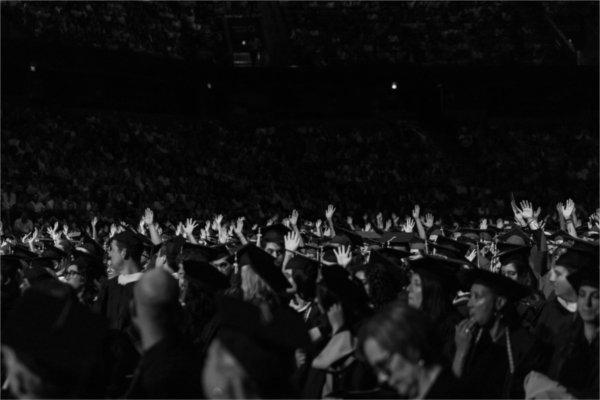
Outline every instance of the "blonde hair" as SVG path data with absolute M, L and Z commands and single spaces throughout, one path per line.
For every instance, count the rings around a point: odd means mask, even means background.
M 271 287 L 257 274 L 250 268 L 252 267 L 246 265 L 241 268 L 241 284 L 244 300 L 248 301 L 255 304 L 266 303 L 270 305 L 278 305 L 279 303 L 278 297 Z

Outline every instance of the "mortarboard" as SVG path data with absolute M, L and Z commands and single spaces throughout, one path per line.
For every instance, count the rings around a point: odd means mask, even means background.
M 575 272 L 568 275 L 567 279 L 573 288 L 578 291 L 581 286 L 590 286 L 599 289 L 599 269 L 597 265 L 580 268 L 580 269 Z
M 60 249 L 54 246 L 50 246 L 45 248 L 41 255 L 43 257 L 48 257 L 53 259 L 59 261 L 67 257 L 67 253 Z
M 248 266 L 258 275 L 276 292 L 280 292 L 285 290 L 291 286 L 279 267 L 275 266 L 273 257 L 261 249 L 252 244 L 248 244 L 240 249 L 237 254 L 238 265 L 241 267 Z
M 223 290 L 229 287 L 229 282 L 228 278 L 209 263 L 192 260 L 184 260 L 182 263 L 185 276 L 201 284 L 202 286 L 210 291 L 216 291 Z
M 506 250 L 502 251 L 497 254 L 497 257 L 501 265 L 505 265 L 511 262 L 515 262 L 521 264 L 528 264 L 529 257 L 530 253 L 530 248 L 526 246 L 521 246 L 519 247 Z
M 358 247 L 362 246 L 364 243 L 364 239 L 354 231 L 339 226 L 335 226 L 335 230 L 337 235 L 341 234 L 346 237 L 348 242 L 353 246 Z
M 598 255 L 597 248 L 594 250 L 583 249 L 570 247 L 556 260 L 555 265 L 565 267 L 572 270 L 578 270 L 581 268 L 598 268 Z
M 460 287 L 460 284 L 457 275 L 460 269 L 460 265 L 445 258 L 434 256 L 424 256 L 424 257 L 408 261 L 410 268 L 421 276 L 425 275 L 427 277 L 438 282 L 441 286 L 445 288 L 447 293 L 453 297 Z
M 455 253 L 458 257 L 454 258 L 464 258 L 465 254 L 470 250 L 471 246 L 467 243 L 456 241 L 443 236 L 438 236 L 434 243 L 434 247 L 438 249 L 443 250 L 447 249 Z
M 472 285 L 476 283 L 481 284 L 491 289 L 498 295 L 505 297 L 510 300 L 515 301 L 527 296 L 530 294 L 530 289 L 525 286 L 518 283 L 518 282 L 506 277 L 501 274 L 482 269 L 472 269 L 459 272 L 459 279 L 464 288 L 469 291 Z
M 261 240 L 263 244 L 265 243 L 272 242 L 276 243 L 283 244 L 285 235 L 291 231 L 282 224 L 274 224 L 269 226 L 268 226 L 261 229 L 262 236 Z
M 507 232 L 500 234 L 497 238 L 499 242 L 504 242 L 512 244 L 523 245 L 527 245 L 527 246 L 531 245 L 531 240 L 529 236 L 520 228 L 515 226 Z
M 318 283 L 318 285 L 322 285 L 332 292 L 348 306 L 353 306 L 358 307 L 368 303 L 367 296 L 363 287 L 359 285 L 351 279 L 350 274 L 345 269 L 338 265 L 333 265 L 331 266 L 323 266 L 321 269 L 321 279 Z
M 37 257 L 37 254 L 31 251 L 27 248 L 25 246 L 17 245 L 12 247 L 12 254 L 24 260 L 29 261 L 29 260 Z
M 43 268 L 47 268 L 51 270 L 54 270 L 54 261 L 56 260 L 50 257 L 38 257 L 31 260 L 30 259 L 29 265 L 31 268 L 35 268 L 39 267 Z

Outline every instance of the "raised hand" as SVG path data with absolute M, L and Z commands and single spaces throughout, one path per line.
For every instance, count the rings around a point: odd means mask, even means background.
M 286 228 L 291 229 L 290 221 L 289 218 L 284 218 L 282 221 L 282 223 Z
M 528 221 L 528 220 L 532 219 L 534 215 L 533 208 L 531 202 L 525 200 L 520 202 L 523 217 Z
M 389 218 L 386 222 L 384 230 L 387 231 L 389 231 L 391 229 L 392 225 L 392 220 L 390 219 Z
M 183 226 L 183 231 L 186 236 L 192 236 L 193 232 L 194 229 L 198 226 L 198 222 L 192 219 L 193 218 L 188 218 L 184 227 Z
M 542 210 L 540 206 L 538 206 L 538 207 L 533 214 L 533 218 L 536 219 L 538 219 L 540 215 Z
M 565 220 L 567 220 L 571 219 L 573 212 L 575 208 L 575 205 L 572 199 L 568 199 L 565 204 L 565 206 L 561 206 L 561 213 Z
M 181 236 L 183 234 L 184 230 L 184 228 L 183 223 L 179 222 L 176 229 L 175 235 L 177 236 Z
M 211 225 L 211 221 L 209 220 L 208 219 L 205 223 L 205 227 L 204 230 L 208 236 L 210 229 Z
M 117 232 L 117 227 L 113 222 L 110 227 L 110 236 L 108 237 L 113 237 Z
M 336 209 L 333 205 L 330 204 L 326 210 L 325 215 L 327 220 L 329 221 L 331 220 Z
M 333 250 L 334 253 L 336 257 L 338 265 L 339 265 L 345 268 L 349 265 L 352 259 L 351 246 L 341 246 L 338 248 Z
M 97 216 L 94 216 L 91 221 L 92 228 L 93 227 L 95 227 L 97 225 L 98 221 L 98 220 Z
M 347 224 L 351 227 L 353 226 L 353 218 L 350 216 L 349 215 L 346 219 Z
M 482 218 L 479 225 L 479 229 L 483 230 L 487 230 L 488 226 L 488 222 L 487 219 L 483 218 L 483 220 Z
M 473 250 L 469 250 L 465 257 L 470 261 L 473 262 L 477 254 L 477 249 L 471 249 Z
M 429 229 L 434 226 L 434 218 L 433 214 L 429 213 L 427 213 L 424 220 L 422 220 L 423 225 Z
M 328 227 L 327 226 L 323 232 L 323 236 L 331 237 L 331 229 Z
M 293 228 L 297 226 L 297 224 L 299 216 L 299 212 L 295 209 L 294 209 L 289 217 L 289 222 Z
M 504 222 L 502 218 L 498 218 L 496 222 L 496 227 L 499 229 L 503 229 L 504 225 Z
M 415 223 L 413 219 L 407 216 L 405 224 L 402 225 L 402 228 L 404 232 L 408 233 L 412 233 L 415 225 Z
M 380 229 L 383 229 L 383 216 L 381 212 L 379 212 L 376 216 L 377 227 Z
M 145 225 L 143 217 L 142 217 L 139 222 L 138 227 L 138 231 L 140 234 L 145 235 L 146 231 L 145 230 Z
M 372 229 L 371 223 L 367 222 L 365 226 L 364 230 L 368 232 L 373 230 Z
M 220 214 L 215 217 L 215 222 L 218 227 L 220 227 L 223 219 L 223 215 L 221 214 Z
M 420 207 L 417 203 L 417 205 L 415 205 L 412 211 L 412 216 L 415 220 L 419 219 L 420 211 Z
M 245 219 L 244 217 L 240 217 L 236 220 L 236 224 L 234 226 L 234 231 L 237 235 L 241 235 L 243 232 L 244 221 Z
M 391 218 L 392 216 L 392 221 L 394 225 L 394 226 L 398 226 L 399 222 L 399 216 L 397 214 L 393 213 L 392 212 Z
M 322 224 L 322 220 L 320 219 L 318 219 L 315 223 L 315 227 L 318 231 L 320 229 Z
M 287 233 L 284 237 L 285 250 L 295 252 L 298 248 L 300 244 L 300 239 L 298 235 L 295 231 L 294 231 Z
M 515 201 L 513 200 L 512 199 L 511 204 L 511 205 L 516 223 L 522 227 L 528 226 L 524 219 L 523 214 L 521 209 L 519 209 Z
M 143 217 L 142 215 L 142 219 L 145 225 L 149 227 L 149 226 L 153 224 L 154 220 L 154 216 L 153 212 L 150 208 L 146 208 Z

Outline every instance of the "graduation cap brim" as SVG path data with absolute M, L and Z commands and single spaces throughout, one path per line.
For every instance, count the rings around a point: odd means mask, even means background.
M 588 267 L 585 267 L 568 275 L 567 278 L 568 281 L 575 291 L 579 291 L 582 286 L 589 286 L 598 289 L 600 277 L 599 276 L 599 268 L 596 266 L 592 266 Z
M 510 249 L 500 252 L 496 256 L 502 266 L 511 262 L 518 261 L 528 262 L 530 254 L 530 248 L 523 245 L 522 247 Z
M 359 247 L 363 245 L 365 241 L 364 238 L 357 234 L 356 232 L 340 226 L 335 226 L 336 235 L 337 234 L 343 234 L 347 236 L 351 243 L 353 247 Z
M 505 242 L 515 244 L 519 244 L 531 246 L 532 242 L 530 238 L 520 227 L 514 227 L 506 232 L 502 233 L 497 236 L 497 240 L 500 242 Z M 518 243 L 512 243 L 514 242 L 520 242 Z
M 434 256 L 427 256 L 409 261 L 409 268 L 420 275 L 424 275 L 439 282 L 442 286 L 446 288 L 448 293 L 453 295 L 460 287 L 460 283 L 458 278 L 458 274 L 461 269 L 461 263 L 445 258 Z
M 458 276 L 462 285 L 465 290 L 470 291 L 473 284 L 480 284 L 489 288 L 498 294 L 512 301 L 517 301 L 529 295 L 530 293 L 530 289 L 509 278 L 497 273 L 482 269 L 472 269 L 461 271 Z
M 29 260 L 37 257 L 37 254 L 22 246 L 17 245 L 12 248 L 12 255 L 13 255 L 27 261 Z
M 205 288 L 211 291 L 217 291 L 227 289 L 229 286 L 229 279 L 209 263 L 192 260 L 186 260 L 182 262 L 185 276 L 200 283 Z
M 252 244 L 248 244 L 237 251 L 237 258 L 239 267 L 248 266 L 276 292 L 280 292 L 284 291 L 291 286 L 289 282 L 278 267 L 274 263 L 274 258 L 263 250 Z

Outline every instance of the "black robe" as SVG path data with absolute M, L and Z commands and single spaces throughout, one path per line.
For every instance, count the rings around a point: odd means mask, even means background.
M 118 283 L 118 275 L 104 282 L 100 288 L 97 302 L 94 307 L 97 312 L 106 317 L 109 323 L 109 329 L 113 329 L 123 331 L 131 325 L 129 306 L 130 302 L 133 297 L 133 289 L 135 282 L 122 285 Z
M 165 338 L 154 345 L 143 354 L 136 370 L 130 387 L 125 398 L 198 398 L 203 397 L 201 374 L 202 366 L 191 343 L 181 337 L 173 335 Z
M 544 304 L 535 325 L 533 332 L 538 341 L 542 343 L 545 347 L 544 351 L 547 356 L 546 362 L 549 362 L 555 352 L 565 346 L 569 338 L 570 332 L 572 331 L 577 314 L 576 312 L 571 312 L 561 305 L 558 301 L 555 295 L 552 295 Z M 547 367 L 540 371 L 547 372 Z
M 523 384 L 525 376 L 532 370 L 541 370 L 545 360 L 543 356 L 543 349 L 530 333 L 520 326 L 510 330 L 510 337 L 511 349 L 514 362 L 514 373 L 510 374 L 506 334 L 493 343 L 488 330 L 484 329 L 478 342 L 474 339 L 466 359 L 461 381 L 466 391 L 463 397 L 476 398 L 524 398 L 524 391 Z
M 449 368 L 443 368 L 431 387 L 425 395 L 423 399 L 457 399 L 465 396 L 465 390 L 463 389 L 461 381 L 457 378 Z
M 599 398 L 599 341 L 598 336 L 590 343 L 585 337 L 583 329 L 583 322 L 579 317 L 575 323 L 569 339 L 565 345 L 555 353 L 550 364 L 548 376 L 567 388 L 568 392 L 579 398 Z

